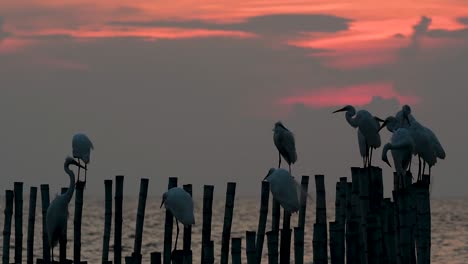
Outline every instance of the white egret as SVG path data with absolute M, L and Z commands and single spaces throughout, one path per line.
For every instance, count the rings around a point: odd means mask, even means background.
M 298 193 L 298 187 L 300 188 L 295 180 L 288 171 L 280 168 L 276 169 L 272 167 L 264 179 L 270 183 L 270 189 L 273 196 L 280 204 L 284 209 L 286 211 L 292 214 L 296 212 L 300 209 L 300 205 Z
M 70 165 L 74 165 L 80 167 L 84 169 L 85 168 L 72 158 L 71 157 L 67 157 L 64 164 L 64 168 L 65 172 L 69 175 L 70 181 L 68 190 L 64 194 L 58 195 L 56 197 L 50 204 L 47 210 L 46 217 L 46 224 L 48 239 L 52 254 L 52 261 L 53 259 L 53 249 L 57 244 L 59 240 L 66 232 L 66 223 L 68 219 L 68 205 L 73 195 L 75 188 L 75 175 L 69 167 Z
M 87 165 L 90 161 L 90 151 L 94 149 L 93 143 L 91 141 L 88 137 L 88 136 L 82 133 L 78 133 L 73 136 L 72 142 L 73 154 L 74 158 L 78 159 L 78 163 L 81 164 L 79 160 L 83 161 L 85 170 L 85 178 L 84 182 L 86 182 L 86 179 Z M 78 171 L 78 182 L 79 180 L 80 172 L 80 168 Z
M 174 249 L 176 251 L 179 232 L 179 226 L 178 221 L 182 222 L 183 226 L 187 226 L 195 224 L 194 211 L 193 201 L 191 195 L 180 187 L 173 187 L 163 194 L 162 202 L 160 208 L 164 205 L 167 210 L 169 210 L 176 219 L 177 228 L 177 232 L 175 245 Z
M 279 153 L 279 158 L 278 169 L 281 165 L 281 155 L 288 164 L 289 168 L 289 172 L 291 173 L 291 164 L 294 164 L 297 160 L 297 155 L 295 145 L 295 141 L 293 133 L 286 128 L 280 121 L 276 122 L 273 130 L 274 134 L 273 139 L 274 139 L 274 143 Z
M 397 128 L 397 119 L 394 117 L 388 117 L 384 122 L 380 128 L 386 127 L 390 131 L 394 133 L 391 138 L 391 142 L 384 145 L 382 153 L 382 160 L 388 164 L 391 168 L 387 155 L 388 150 L 391 150 L 392 155 L 396 172 L 397 172 L 399 185 L 404 188 L 405 186 L 405 181 L 404 177 L 411 161 L 415 146 L 413 139 L 409 130 L 405 128 Z
M 332 113 L 334 113 L 346 111 L 345 117 L 348 123 L 353 127 L 358 129 L 358 141 L 360 153 L 363 158 L 364 167 L 368 166 L 369 167 L 371 166 L 372 154 L 373 149 L 375 149 L 381 146 L 381 141 L 379 133 L 379 122 L 384 121 L 379 118 L 373 116 L 366 110 L 360 110 L 356 113 L 355 107 L 348 105 Z

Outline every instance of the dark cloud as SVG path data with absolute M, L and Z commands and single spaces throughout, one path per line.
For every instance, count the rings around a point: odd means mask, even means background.
M 252 32 L 260 34 L 279 34 L 303 32 L 334 32 L 348 29 L 350 21 L 350 19 L 329 15 L 324 15 L 278 14 L 276 15 L 271 15 L 259 16 L 250 18 L 244 22 L 231 24 L 215 24 L 197 20 L 187 21 L 162 21 L 158 20 L 154 21 L 115 21 L 108 23 L 112 25 L 142 27 L 170 27 L 193 28 L 198 28 L 222 30 L 239 30 Z
M 0 41 L 4 39 L 9 36 L 10 36 L 10 33 L 6 32 L 4 29 L 4 22 L 3 17 L 0 16 Z
M 457 18 L 457 21 L 462 24 L 468 25 L 468 17 L 461 17 Z
M 417 51 L 420 47 L 420 43 L 421 37 L 422 37 L 428 33 L 428 29 L 431 23 L 432 23 L 432 19 L 428 17 L 424 16 L 422 16 L 417 24 L 413 26 L 413 31 L 410 37 L 411 41 L 409 45 L 401 50 L 401 53 L 405 56 L 410 56 Z
M 435 38 L 451 38 L 464 39 L 468 39 L 468 28 L 463 28 L 465 29 L 452 30 L 448 30 L 438 29 L 432 30 L 427 33 L 428 36 Z

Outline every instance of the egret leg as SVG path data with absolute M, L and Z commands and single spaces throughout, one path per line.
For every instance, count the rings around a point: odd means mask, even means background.
M 176 221 L 177 231 L 175 244 L 174 248 L 174 252 L 177 248 L 177 246 L 179 231 L 179 226 L 177 218 L 176 217 Z
M 372 157 L 373 152 L 373 148 L 371 146 L 370 151 L 369 166 L 370 167 L 371 167 Z
M 419 154 L 418 156 L 419 161 L 418 166 L 418 180 L 420 178 L 421 172 L 421 158 Z
M 85 178 L 84 182 L 86 182 L 87 170 L 87 165 L 85 162 Z
M 422 175 L 424 175 L 426 164 L 426 162 L 423 162 L 423 168 L 422 173 L 419 180 L 422 180 Z
M 281 164 L 281 156 L 280 152 L 278 152 L 279 158 L 278 168 L 280 168 Z
M 77 180 L 79 183 L 80 179 L 80 171 L 81 167 L 79 165 L 78 167 L 78 175 L 77 179 L 78 178 Z M 81 165 L 80 163 L 80 159 L 78 157 L 78 164 Z
M 291 170 L 291 166 L 292 165 L 288 164 L 289 168 L 289 172 L 292 177 Z
M 366 166 L 369 162 L 369 148 L 367 142 L 366 143 L 366 163 L 364 167 L 365 169 L 366 167 Z
M 53 251 L 53 247 L 51 247 L 51 256 L 52 264 L 54 261 L 54 256 Z

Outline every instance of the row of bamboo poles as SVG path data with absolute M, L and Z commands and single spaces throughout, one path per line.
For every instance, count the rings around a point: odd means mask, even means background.
M 359 264 L 378 263 L 430 263 L 430 223 L 429 177 L 424 174 L 423 181 L 411 184 L 411 174 L 407 174 L 408 188 L 398 189 L 395 182 L 392 202 L 390 198 L 383 198 L 382 170 L 377 167 L 369 168 L 352 168 L 352 181 L 348 182 L 345 176 L 336 184 L 335 221 L 327 223 L 324 175 L 315 175 L 316 197 L 316 218 L 313 227 L 313 260 L 314 264 L 329 263 L 354 263 Z M 283 212 L 282 228 L 280 228 L 281 206 L 273 199 L 271 214 L 271 229 L 267 231 L 266 223 L 269 210 L 269 182 L 263 181 L 261 186 L 260 214 L 257 231 L 246 231 L 245 236 L 246 259 L 248 264 L 260 264 L 266 236 L 269 264 L 285 264 L 291 261 L 291 239 L 294 234 L 294 262 L 300 264 L 304 263 L 304 237 L 309 176 L 302 176 L 301 186 L 304 191 L 300 196 L 301 204 L 297 226 L 291 229 L 291 215 Z M 114 214 L 112 210 L 113 180 L 105 180 L 105 220 L 102 244 L 102 264 L 116 263 L 138 264 L 142 262 L 142 238 L 149 179 L 141 179 L 135 231 L 134 247 L 131 256 L 122 257 L 122 242 L 123 176 L 115 176 Z M 3 264 L 8 264 L 10 260 L 10 240 L 13 211 L 14 207 L 15 239 L 14 263 L 22 263 L 23 223 L 23 182 L 14 182 L 14 190 L 5 190 L 5 216 L 3 238 Z M 236 183 L 230 181 L 227 185 L 220 259 L 217 263 L 225 264 L 229 263 L 229 253 L 233 264 L 242 263 L 242 237 L 230 237 L 235 203 Z M 192 233 L 191 227 L 183 227 L 183 249 L 172 252 L 173 215 L 166 209 L 163 252 L 150 252 L 151 263 L 192 263 L 191 237 Z M 75 199 L 73 260 L 67 259 L 66 252 L 67 237 L 62 238 L 59 242 L 59 263 L 88 263 L 81 260 L 81 223 L 84 186 L 80 181 L 76 187 Z M 203 192 L 203 210 L 201 263 L 215 263 L 214 254 L 214 242 L 211 238 L 212 210 L 214 186 L 205 184 Z M 40 188 L 42 204 L 42 229 L 43 253 L 41 259 L 37 259 L 35 263 L 51 263 L 51 259 L 45 223 L 47 209 L 50 201 L 48 184 L 42 184 Z M 30 264 L 34 263 L 33 246 L 37 187 L 30 187 L 26 263 Z M 112 221 L 114 216 L 114 234 L 113 263 L 109 255 L 109 249 Z M 168 183 L 168 189 L 177 186 L 177 178 L 171 176 Z M 188 193 L 192 194 L 192 184 L 182 185 Z M 62 187 L 62 194 L 68 189 Z

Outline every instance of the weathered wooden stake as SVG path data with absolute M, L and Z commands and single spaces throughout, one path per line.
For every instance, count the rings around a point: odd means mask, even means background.
M 183 244 L 184 258 L 184 263 L 188 264 L 192 264 L 192 256 L 191 243 L 192 227 L 190 226 L 184 226 Z M 183 189 L 187 192 L 192 196 L 192 185 L 190 184 L 185 184 L 184 186 L 183 184 Z
M 431 242 L 431 221 L 430 198 L 429 186 L 430 184 L 430 175 L 423 175 L 423 181 L 417 184 L 416 192 L 417 202 L 417 217 L 418 221 L 417 228 L 418 235 L 417 252 L 417 256 L 418 264 L 430 264 Z
M 203 262 L 205 258 L 204 256 L 204 252 L 207 251 L 203 248 L 210 242 L 211 238 L 211 232 L 212 214 L 212 210 L 213 196 L 214 186 L 212 185 L 205 185 L 204 187 L 203 206 L 203 213 L 202 236 L 202 244 L 201 261 Z
M 161 252 L 152 252 L 150 255 L 150 260 L 151 262 L 149 263 L 154 264 L 161 264 Z
M 103 244 L 103 248 L 102 261 L 103 263 L 109 260 L 109 246 L 110 240 L 112 213 L 112 185 L 113 181 L 111 180 L 104 180 L 105 190 L 105 221 L 104 225 Z
M 385 198 L 383 202 L 383 215 L 382 219 L 383 245 L 383 253 L 384 259 L 388 260 L 388 263 L 397 263 L 396 253 L 395 230 L 394 220 L 393 205 L 390 198 Z
M 340 225 L 336 222 L 329 222 L 330 242 L 329 241 L 330 253 L 331 263 L 334 264 L 340 263 L 339 262 L 339 229 L 338 225 Z
M 290 222 L 291 214 L 285 210 L 283 210 L 283 226 L 281 231 L 280 246 L 280 263 L 283 264 L 290 264 L 291 234 Z
M 360 245 L 361 249 L 361 264 L 367 264 L 367 257 L 368 253 L 367 246 L 367 217 L 369 213 L 370 209 L 369 200 L 369 187 L 370 182 L 371 168 L 360 168 L 359 171 L 359 189 L 360 217 L 361 215 L 360 223 L 361 227 L 360 234 L 362 237 Z
M 409 206 L 408 201 L 409 197 L 408 188 L 400 189 L 397 193 L 397 199 L 395 199 L 397 203 L 398 210 L 399 226 L 399 249 L 401 257 L 401 263 L 411 263 L 411 240 L 410 227 L 408 219 L 408 214 Z
M 15 209 L 14 213 L 15 217 L 15 263 L 22 263 L 22 253 L 23 231 L 23 182 L 14 182 L 14 195 Z
M 309 176 L 304 175 L 301 179 L 301 187 L 300 204 L 301 206 L 299 212 L 298 223 L 298 227 L 302 231 L 297 231 L 294 228 L 294 239 L 295 259 L 295 263 L 299 264 L 303 263 L 304 253 L 304 240 L 305 226 L 305 222 L 307 203 L 307 197 L 309 180 Z
M 59 261 L 62 263 L 66 263 L 67 259 L 66 258 L 67 252 L 66 254 L 67 248 L 67 231 L 66 231 L 63 236 L 60 237 L 59 242 Z M 64 194 L 68 189 L 68 187 L 62 187 L 61 190 L 61 194 Z M 67 230 L 67 223 L 66 221 L 64 229 Z
M 163 263 L 166 264 L 170 264 L 171 260 L 172 240 L 173 220 L 173 216 L 169 210 L 166 210 L 165 219 L 164 243 L 163 259 Z M 168 188 L 168 190 L 172 188 L 177 187 L 177 177 L 169 177 Z
M 115 188 L 115 206 L 114 229 L 114 264 L 121 264 L 122 258 L 122 233 L 123 215 L 122 217 L 123 209 L 123 192 L 124 176 L 118 175 L 115 179 L 116 183 Z
M 50 263 L 50 248 L 48 240 L 47 230 L 46 223 L 47 208 L 48 208 L 50 202 L 49 193 L 49 185 L 47 184 L 41 184 L 40 187 L 41 191 L 42 209 L 42 230 L 43 234 L 42 238 L 43 242 L 43 261 L 46 263 Z
M 2 263 L 5 264 L 9 264 L 10 248 L 11 226 L 12 221 L 13 209 L 14 191 L 10 190 L 6 190 L 5 193 L 5 207 L 4 214 L 5 216 L 3 234 L 3 252 Z
M 36 206 L 37 191 L 37 187 L 30 187 L 29 211 L 28 218 L 28 223 L 27 244 L 27 264 L 33 264 L 34 262 L 33 256 L 34 242 L 35 218 Z
M 142 178 L 140 182 L 139 200 L 138 203 L 136 223 L 135 231 L 134 250 L 132 254 L 133 264 L 141 264 L 141 250 L 142 238 L 144 222 L 146 203 L 147 195 L 149 180 L 146 178 Z
M 241 254 L 242 238 L 235 237 L 235 239 L 233 236 L 231 243 L 232 244 L 231 248 L 232 264 L 241 264 Z
M 227 185 L 225 205 L 224 222 L 223 227 L 221 247 L 221 264 L 227 264 L 229 257 L 229 250 L 231 231 L 232 222 L 234 205 L 236 188 L 236 182 L 228 182 Z
M 264 241 L 266 228 L 267 216 L 268 216 L 269 198 L 270 187 L 269 182 L 265 181 L 262 181 L 261 190 L 260 216 L 258 225 L 256 243 L 255 242 L 257 263 L 261 263 L 263 248 Z
M 246 231 L 246 249 L 247 263 L 250 264 L 256 264 L 257 262 L 256 249 L 255 242 L 256 232 L 254 231 Z
M 81 263 L 81 224 L 82 216 L 83 200 L 83 196 L 85 184 L 85 182 L 78 181 L 76 184 L 75 202 L 74 223 L 74 263 Z
M 353 202 L 353 196 L 352 191 L 354 186 L 352 182 L 347 182 L 346 199 L 346 215 L 347 219 L 346 224 L 346 235 L 345 233 L 346 239 L 346 263 L 356 263 L 359 261 L 356 259 L 357 253 L 357 244 L 359 240 L 357 226 L 355 220 L 356 218 L 354 214 L 356 209 L 352 205 L 357 206 Z
M 347 177 L 341 177 L 338 183 L 339 186 L 338 191 L 339 191 L 338 195 L 339 203 L 338 214 L 335 218 L 337 223 L 336 224 L 336 229 L 337 235 L 336 239 L 337 253 L 337 263 L 345 263 L 345 254 L 346 256 L 345 247 L 345 225 L 347 217 L 346 214 L 347 210 L 346 206 L 347 186 Z
M 382 249 L 381 226 L 378 220 L 379 218 L 372 214 L 368 216 L 366 221 L 367 223 L 367 229 L 368 253 L 367 257 L 368 259 L 368 263 L 373 263 L 378 264 L 383 263 L 382 253 Z
M 204 252 L 203 256 L 204 258 L 203 263 L 206 264 L 213 264 L 214 262 L 214 241 L 210 240 L 211 241 L 207 241 L 204 246 Z
M 271 230 L 279 232 L 280 220 L 280 214 L 281 208 L 279 202 L 274 198 L 272 198 L 273 202 L 272 207 L 272 226 Z
M 324 179 L 324 175 L 315 175 L 316 189 L 316 223 L 314 224 L 313 237 L 313 258 L 315 264 L 328 263 L 328 242 L 327 228 L 326 205 L 326 197 Z
M 270 232 L 266 232 L 267 237 L 268 249 L 268 263 L 271 264 L 278 264 L 278 232 L 276 231 L 268 231 Z
M 304 262 L 304 229 L 300 227 L 294 227 L 294 254 L 295 264 L 303 264 Z

